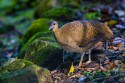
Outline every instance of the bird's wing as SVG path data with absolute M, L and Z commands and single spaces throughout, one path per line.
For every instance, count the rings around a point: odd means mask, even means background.
M 97 26 L 93 26 L 93 21 L 82 21 L 83 27 L 83 39 L 79 41 L 79 47 L 83 47 L 88 45 L 89 44 L 93 42 L 99 41 L 101 39 L 101 35 L 102 34 L 98 35 L 99 34 L 99 30 Z
M 82 28 L 83 30 L 83 24 L 79 21 L 72 21 L 74 22 L 70 22 L 64 25 L 60 28 L 60 30 L 64 37 L 65 35 L 65 38 L 71 38 L 75 41 L 77 41 L 82 38 L 82 32 L 83 34 Z M 65 33 L 65 34 L 64 35 L 64 33 Z

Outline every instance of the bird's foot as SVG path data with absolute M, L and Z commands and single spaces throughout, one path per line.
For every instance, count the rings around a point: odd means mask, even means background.
M 93 61 L 90 60 L 85 63 L 88 64 L 89 64 Z

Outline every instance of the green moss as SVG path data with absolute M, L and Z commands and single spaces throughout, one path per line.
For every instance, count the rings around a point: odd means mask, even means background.
M 68 8 L 65 7 L 61 8 L 63 7 L 59 8 L 54 8 L 49 10 L 42 14 L 42 17 L 54 19 L 64 21 L 64 17 L 65 19 L 66 20 L 70 20 L 78 18 L 75 16 L 75 11 L 70 8 L 66 7 Z
M 26 50 L 32 42 L 36 39 L 42 40 L 45 41 L 55 42 L 55 40 L 51 37 L 45 37 L 48 36 L 46 35 L 50 33 L 46 33 L 41 32 L 35 35 L 31 38 L 29 40 L 26 44 L 25 43 L 19 52 L 18 57 L 18 58 L 22 58 L 20 59 L 24 58 Z
M 54 54 L 58 54 L 61 50 L 60 46 L 56 43 L 52 42 L 46 41 L 41 40 L 41 38 L 39 38 L 37 39 L 30 44 L 25 51 L 26 51 L 25 56 L 24 58 L 38 65 L 40 65 L 46 60 L 48 56 L 50 56 Z
M 24 58 L 26 51 L 30 45 L 32 41 L 30 41 L 24 45 L 21 49 L 19 55 L 18 53 L 18 58 L 22 58 L 20 59 Z M 53 41 L 51 42 L 55 41 L 51 38 L 47 37 L 41 37 L 38 39 L 48 41 Z
M 49 38 L 47 37 L 52 38 L 52 33 L 50 32 L 39 32 L 37 33 L 32 37 L 29 39 L 27 43 L 30 43 L 36 39 L 41 37 L 45 37 Z
M 26 32 L 21 40 L 20 45 L 21 46 L 25 44 L 29 39 L 30 38 L 34 35 L 39 32 L 48 32 L 49 30 L 48 31 L 49 26 L 50 25 L 48 25 L 51 20 L 50 19 L 42 18 L 34 21 L 33 22 Z
M 42 14 L 43 13 L 48 10 L 55 7 L 53 3 L 55 2 L 56 3 L 55 0 L 41 0 L 41 1 L 37 8 L 36 7 L 35 15 L 34 13 L 35 18 L 40 18 Z M 56 6 L 57 6 L 58 5 L 56 5 Z
M 24 37 L 29 38 L 36 34 L 36 33 L 41 32 L 46 32 L 50 30 L 48 30 L 49 26 L 50 25 L 48 25 L 51 20 L 44 18 L 40 18 L 42 19 L 35 20 L 32 24 L 28 29 L 26 32 L 26 35 L 25 33 Z
M 42 40 L 48 40 L 49 41 L 50 40 L 55 41 L 52 39 L 52 35 L 51 32 L 39 32 L 37 33 L 32 37 L 28 40 L 29 41 L 25 43 L 27 44 L 24 44 L 22 48 L 20 49 L 23 50 L 31 43 L 36 39 L 41 37 Z
M 84 15 L 87 20 L 99 19 L 97 18 L 101 17 L 101 14 L 99 10 L 98 12 L 91 12 Z
M 62 6 L 62 7 L 67 6 L 73 8 L 79 8 L 81 3 L 83 2 L 80 0 L 59 0 L 58 4 Z
M 45 13 L 45 12 L 50 10 L 54 8 L 59 8 L 60 7 L 65 8 L 63 7 L 71 8 L 75 8 L 75 9 L 80 7 L 81 1 L 82 0 L 42 0 L 38 7 L 36 8 L 35 17 L 38 18 L 42 17 L 43 15 L 41 14 Z M 62 11 L 61 13 L 59 14 L 63 13 Z M 61 11 L 63 10 L 59 10 Z M 68 12 L 67 14 L 69 14 Z M 55 12 L 56 12 L 56 11 L 55 10 Z M 70 14 L 71 14 L 71 13 L 70 12 Z
M 47 83 L 51 82 L 50 74 L 48 70 L 35 65 L 31 62 L 26 60 L 21 60 L 19 59 L 6 66 L 0 71 L 0 83 L 32 83 L 30 82 L 34 83 L 38 83 L 42 82 L 40 83 L 46 83 L 47 81 Z M 23 67 L 17 66 L 21 64 L 25 64 L 25 67 Z
M 4 66 L 4 70 L 10 71 L 26 68 L 24 67 L 29 66 L 33 65 L 33 63 L 29 61 L 25 60 L 19 60 L 21 59 L 17 60 L 13 62 L 5 67 Z

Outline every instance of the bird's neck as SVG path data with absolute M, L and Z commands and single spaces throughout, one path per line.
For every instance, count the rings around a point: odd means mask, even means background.
M 54 28 L 53 33 L 56 40 L 58 40 L 60 38 L 61 34 L 60 30 L 57 26 L 57 28 Z
M 58 32 L 59 30 L 58 26 L 57 28 L 56 26 L 53 30 L 53 32 Z

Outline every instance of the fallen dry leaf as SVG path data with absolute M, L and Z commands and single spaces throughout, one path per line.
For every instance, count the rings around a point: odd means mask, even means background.
M 94 49 L 104 49 L 104 45 L 103 42 L 97 42 L 99 43 L 95 44 Z
M 107 71 L 108 70 L 101 65 L 100 66 L 100 69 L 104 72 L 105 72 Z

